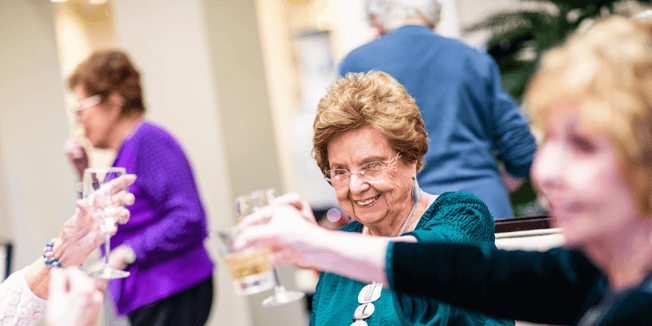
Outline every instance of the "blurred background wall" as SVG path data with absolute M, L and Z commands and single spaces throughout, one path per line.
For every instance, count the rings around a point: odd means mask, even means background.
M 63 222 L 73 214 L 75 197 L 74 185 L 77 181 L 63 151 L 64 140 L 76 131 L 68 109 L 69 97 L 65 82 L 71 70 L 94 50 L 117 46 L 129 54 L 142 74 L 147 117 L 164 125 L 181 141 L 192 163 L 213 230 L 222 229 L 233 223 L 233 198 L 258 188 L 275 187 L 281 192 L 297 191 L 319 209 L 336 206 L 333 192 L 322 179 L 309 153 L 312 122 L 316 103 L 337 70 L 337 63 L 352 49 L 369 41 L 374 36 L 365 19 L 362 0 L 76 0 L 59 3 L 42 0 L 2 0 L 0 6 L 0 238 L 10 239 L 15 246 L 13 270 L 23 268 L 39 256 L 45 243 L 58 235 Z M 260 301 L 265 296 L 235 297 L 227 274 L 218 266 L 217 294 L 209 325 L 303 325 L 307 317 L 302 303 L 276 308 L 261 308 Z M 439 33 L 464 40 L 473 46 L 482 47 L 487 37 L 479 33 L 463 36 L 463 27 L 495 12 L 515 5 L 516 0 L 440 0 L 444 7 Z M 92 166 L 110 166 L 113 157 L 111 152 L 91 152 Z M 282 269 L 282 278 L 287 288 L 296 287 L 293 267 Z M 123 324 L 107 311 L 100 324 Z

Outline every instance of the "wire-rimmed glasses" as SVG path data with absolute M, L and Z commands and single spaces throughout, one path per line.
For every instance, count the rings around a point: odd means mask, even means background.
M 331 186 L 337 189 L 345 187 L 349 185 L 351 176 L 355 174 L 355 175 L 369 183 L 376 183 L 381 181 L 383 172 L 387 169 L 395 165 L 400 157 L 400 153 L 396 153 L 398 154 L 386 164 L 379 161 L 374 161 L 363 164 L 357 171 L 351 172 L 345 169 L 339 169 L 327 170 L 325 173 L 325 179 Z
M 94 95 L 78 101 L 73 102 L 70 109 L 72 113 L 76 116 L 80 115 L 83 110 L 98 104 L 102 101 L 102 99 L 100 95 Z

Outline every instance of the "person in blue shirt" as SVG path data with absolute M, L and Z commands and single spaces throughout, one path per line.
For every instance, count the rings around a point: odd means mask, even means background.
M 429 193 L 439 194 L 449 191 L 461 191 L 473 193 L 484 202 L 495 219 L 513 217 L 508 194 L 526 181 L 537 145 L 519 108 L 502 88 L 498 68 L 490 56 L 466 45 L 460 41 L 443 37 L 432 32 L 439 19 L 440 6 L 436 0 L 366 0 L 366 11 L 370 22 L 375 28 L 380 37 L 352 51 L 340 64 L 339 73 L 342 77 L 348 72 L 365 72 L 376 70 L 388 73 L 402 84 L 416 101 L 426 126 L 429 140 L 429 149 L 424 158 L 427 163 L 417 176 L 420 186 Z M 504 168 L 498 166 L 496 158 L 504 163 Z

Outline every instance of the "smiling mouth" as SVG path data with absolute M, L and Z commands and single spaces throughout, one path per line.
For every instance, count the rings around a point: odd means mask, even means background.
M 379 194 L 378 196 L 368 199 L 364 201 L 354 201 L 359 205 L 365 207 L 367 207 L 373 205 L 376 201 L 381 195 Z

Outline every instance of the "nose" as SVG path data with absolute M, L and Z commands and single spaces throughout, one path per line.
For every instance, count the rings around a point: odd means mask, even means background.
M 358 173 L 355 173 L 351 174 L 349 182 L 350 182 L 349 188 L 351 193 L 361 193 L 369 189 L 369 185 Z

